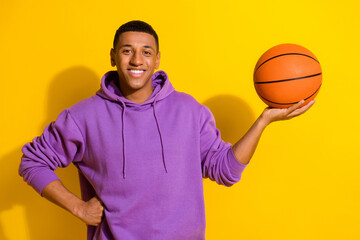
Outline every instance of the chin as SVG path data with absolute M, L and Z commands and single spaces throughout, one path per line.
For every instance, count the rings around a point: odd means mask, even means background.
M 138 81 L 136 82 L 132 81 L 134 82 L 130 83 L 130 87 L 133 89 L 140 89 L 144 87 L 145 85 L 146 84 L 142 81 Z

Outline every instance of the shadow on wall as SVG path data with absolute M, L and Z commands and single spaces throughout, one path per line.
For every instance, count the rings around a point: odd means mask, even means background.
M 203 104 L 209 108 L 213 114 L 216 121 L 216 126 L 220 131 L 222 139 L 226 142 L 234 144 L 244 135 L 254 122 L 256 117 L 254 112 L 246 102 L 236 96 L 228 95 L 218 95 L 207 100 Z M 216 184 L 208 179 L 204 179 L 203 183 L 204 185 L 204 194 L 206 213 L 207 229 L 207 236 L 213 232 L 211 229 L 227 229 L 228 227 L 224 220 L 234 215 L 234 207 L 236 207 L 236 199 L 239 195 L 241 190 L 239 183 L 230 188 Z M 227 236 L 222 239 L 231 239 L 231 236 Z M 220 204 L 222 203 L 228 203 L 226 204 Z
M 21 179 L 17 173 L 22 154 L 20 145 L 17 149 L 0 159 L 0 169 L 6 169 L 5 176 L 2 176 L 1 188 L 3 196 L 5 196 L 0 207 L 0 239 L 8 240 L 13 239 L 18 239 L 13 235 L 26 236 L 25 240 L 30 240 L 47 239 L 52 240 L 75 239 L 86 239 L 86 225 L 66 211 L 42 198 L 30 187 Z M 41 126 L 41 132 L 50 122 L 55 120 L 58 114 L 63 110 L 86 98 L 91 96 L 99 89 L 100 83 L 98 76 L 91 70 L 85 67 L 78 66 L 68 69 L 55 76 L 49 87 L 48 101 L 46 105 L 46 109 L 47 115 L 45 123 Z M 72 164 L 68 168 L 55 170 L 57 174 L 63 182 L 66 187 L 80 197 L 80 190 L 77 170 Z
M 248 104 L 241 99 L 237 97 L 229 95 L 218 95 L 220 96 L 213 97 L 202 103 L 209 108 L 213 114 L 216 121 L 216 127 L 220 130 L 222 138 L 225 142 L 229 142 L 234 145 L 247 131 L 251 126 L 255 120 L 255 116 L 254 113 L 248 105 Z

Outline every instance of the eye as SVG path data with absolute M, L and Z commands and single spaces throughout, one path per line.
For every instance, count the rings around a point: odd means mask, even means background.
M 124 54 L 130 54 L 131 52 L 131 50 L 129 49 L 123 49 L 121 52 Z
M 150 56 L 151 54 L 152 53 L 148 51 L 144 51 L 144 55 L 146 55 Z

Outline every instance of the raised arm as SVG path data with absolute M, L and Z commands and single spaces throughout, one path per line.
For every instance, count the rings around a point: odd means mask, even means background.
M 239 162 L 243 164 L 247 164 L 249 162 L 255 151 L 261 136 L 266 127 L 271 123 L 275 121 L 287 120 L 300 115 L 306 112 L 316 101 L 312 101 L 308 104 L 302 107 L 300 107 L 305 101 L 301 101 L 289 108 L 283 109 L 270 108 L 266 108 L 252 126 L 242 138 L 232 147 L 234 155 Z

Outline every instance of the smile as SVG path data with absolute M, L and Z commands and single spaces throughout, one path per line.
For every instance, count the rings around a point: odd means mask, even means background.
M 137 74 L 139 74 L 145 71 L 146 70 L 130 70 L 130 72 Z
M 132 69 L 128 69 L 129 72 L 131 76 L 135 78 L 142 77 L 144 75 L 145 71 L 146 70 L 138 70 Z

